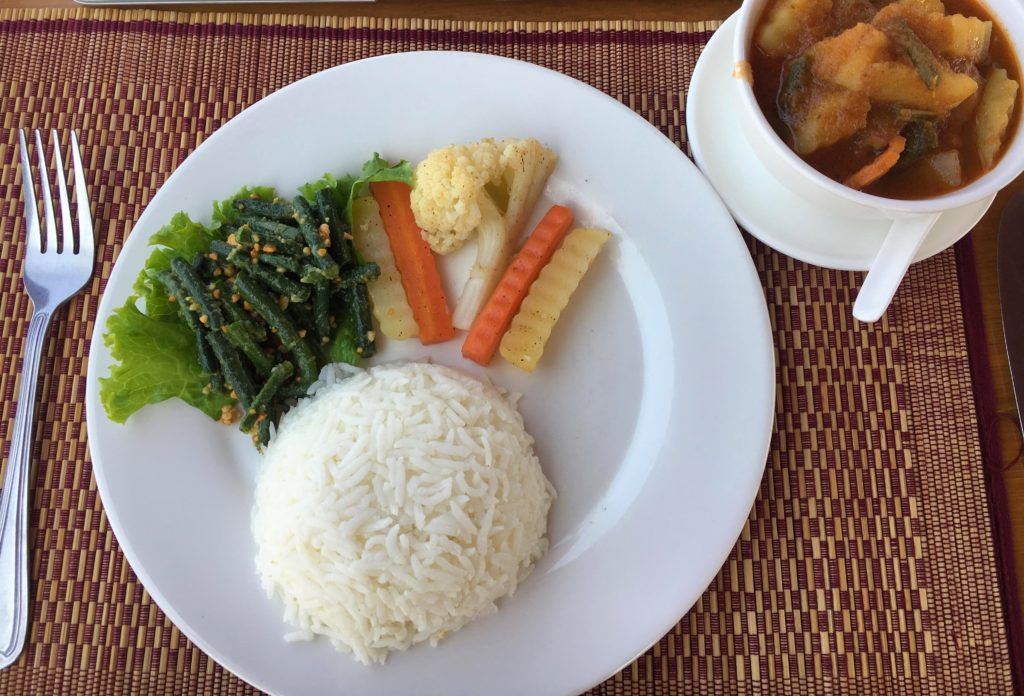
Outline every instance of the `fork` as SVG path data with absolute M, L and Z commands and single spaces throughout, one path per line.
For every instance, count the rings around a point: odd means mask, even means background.
M 0 670 L 13 664 L 22 652 L 29 618 L 28 585 L 28 492 L 36 391 L 41 353 L 46 333 L 55 311 L 84 287 L 93 273 L 95 249 L 94 236 L 77 135 L 71 130 L 70 138 L 77 209 L 77 236 L 73 225 L 64 165 L 57 130 L 51 131 L 61 218 L 59 245 L 45 152 L 39 130 L 34 132 L 40 189 L 42 194 L 45 241 L 41 232 L 25 133 L 18 129 L 26 228 L 26 248 L 23 273 L 24 284 L 34 308 L 23 350 L 23 361 L 13 433 L 0 502 Z

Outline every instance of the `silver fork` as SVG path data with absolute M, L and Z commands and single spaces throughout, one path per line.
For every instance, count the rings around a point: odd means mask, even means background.
M 46 157 L 39 131 L 34 133 L 45 231 L 45 241 L 41 232 L 25 133 L 18 129 L 26 226 L 26 248 L 23 273 L 24 284 L 34 308 L 23 350 L 23 361 L 13 433 L 0 502 L 0 670 L 16 662 L 23 648 L 29 617 L 28 491 L 37 380 L 43 344 L 52 316 L 59 307 L 83 288 L 93 273 L 95 250 L 94 235 L 77 136 L 73 130 L 70 135 L 77 213 L 77 234 L 73 225 L 64 165 L 57 132 L 52 131 L 56 175 L 61 218 L 61 245 L 58 249 L 58 227 L 55 220 Z

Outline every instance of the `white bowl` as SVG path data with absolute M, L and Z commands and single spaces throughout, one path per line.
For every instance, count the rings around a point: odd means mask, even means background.
M 941 195 L 919 200 L 891 199 L 854 190 L 820 173 L 793 152 L 772 128 L 755 98 L 749 53 L 755 29 L 770 0 L 745 0 L 739 11 L 739 20 L 733 43 L 734 84 L 739 93 L 743 131 L 755 154 L 783 185 L 810 201 L 834 210 L 839 215 L 891 220 L 890 231 L 871 266 L 854 304 L 853 315 L 863 321 L 877 321 L 887 308 L 910 264 L 941 213 L 989 198 L 1024 172 L 1024 138 L 1016 136 L 1016 124 L 1008 149 L 992 169 L 964 187 Z M 1024 46 L 1024 9 L 1019 0 L 989 0 L 987 7 L 992 18 L 1002 27 L 1013 47 Z

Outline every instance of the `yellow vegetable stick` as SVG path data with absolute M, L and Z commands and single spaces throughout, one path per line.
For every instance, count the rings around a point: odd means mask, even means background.
M 990 71 L 981 95 L 980 101 L 975 113 L 974 128 L 974 136 L 982 166 L 987 170 L 992 167 L 1001 148 L 1015 107 L 1019 86 L 1017 82 L 1009 78 L 1006 69 L 999 68 Z
M 366 284 L 371 298 L 373 311 L 382 333 L 389 338 L 403 340 L 419 335 L 419 329 L 408 302 L 380 214 L 378 204 L 372 196 L 364 196 L 353 201 L 352 215 L 353 243 L 357 251 L 365 260 L 377 263 L 380 268 L 380 276 Z
M 499 349 L 503 359 L 528 372 L 534 371 L 553 328 L 580 282 L 604 244 L 611 235 L 607 231 L 594 228 L 579 228 L 570 232 L 531 286 L 508 330 L 503 337 Z

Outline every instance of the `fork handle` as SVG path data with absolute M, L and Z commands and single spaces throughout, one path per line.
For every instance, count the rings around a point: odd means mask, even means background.
M 13 664 L 22 652 L 29 618 L 28 545 L 28 493 L 36 392 L 42 347 L 52 314 L 50 310 L 36 310 L 32 316 L 23 352 L 23 361 L 14 428 L 0 502 L 0 670 Z

